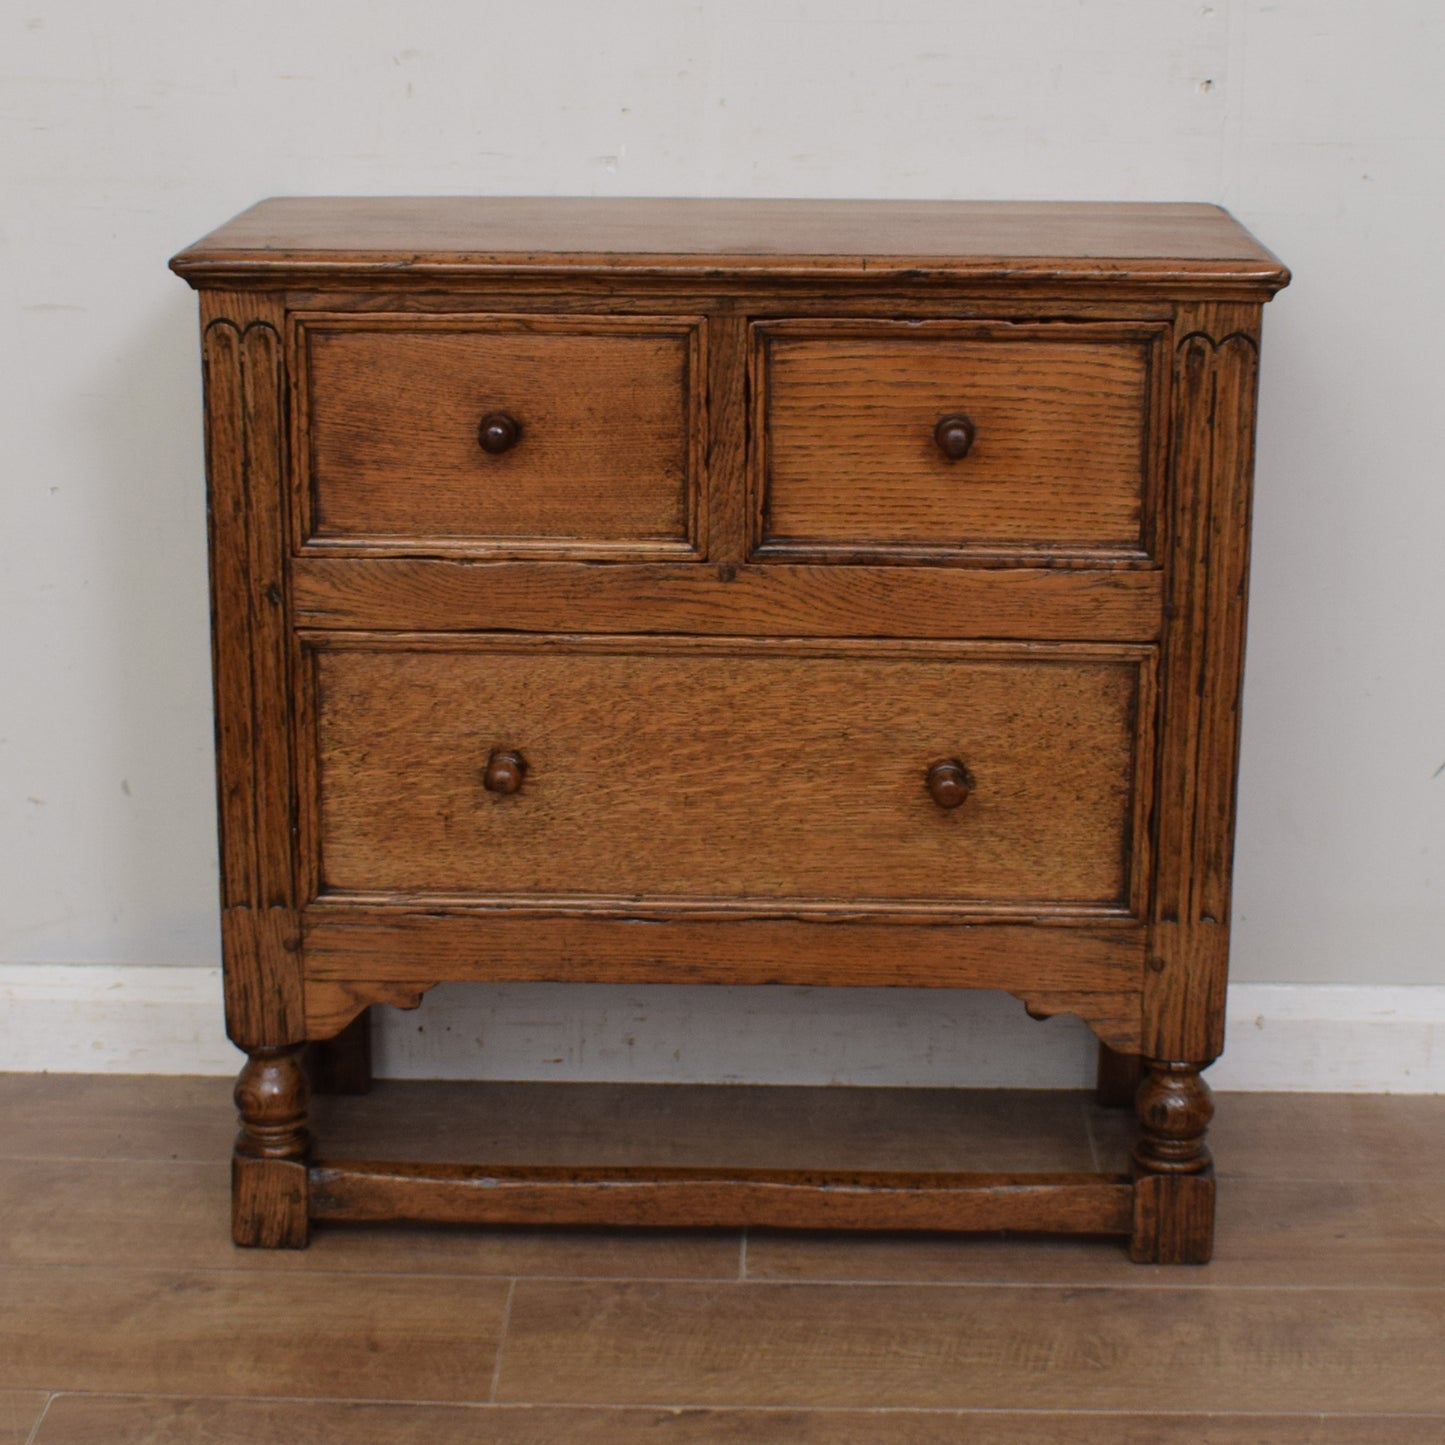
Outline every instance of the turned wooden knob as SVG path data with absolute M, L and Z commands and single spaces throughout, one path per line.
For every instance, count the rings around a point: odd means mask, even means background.
M 514 417 L 505 412 L 491 412 L 481 418 L 478 428 L 478 440 L 482 449 L 490 454 L 504 453 L 513 447 L 520 438 L 521 427 Z
M 942 417 L 935 427 L 934 437 L 937 445 L 944 456 L 950 460 L 957 461 L 967 456 L 976 438 L 976 426 L 967 416 L 955 414 Z
M 511 750 L 496 749 L 490 754 L 483 776 L 484 787 L 489 791 L 503 795 L 516 794 L 521 787 L 527 768 L 524 760 L 520 754 Z
M 956 758 L 937 762 L 930 767 L 926 776 L 926 785 L 935 804 L 945 810 L 956 809 L 966 801 L 969 793 L 969 780 L 963 764 Z

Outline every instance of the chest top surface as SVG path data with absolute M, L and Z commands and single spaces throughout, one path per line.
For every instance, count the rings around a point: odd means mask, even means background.
M 1115 279 L 1168 288 L 1242 288 L 1266 296 L 1288 283 L 1288 270 L 1223 209 L 1209 204 L 483 197 L 272 198 L 258 203 L 175 257 L 171 265 L 196 286 L 289 277 L 292 273 L 361 274 L 623 270 L 635 273 L 718 277 L 778 274 L 1026 281 Z

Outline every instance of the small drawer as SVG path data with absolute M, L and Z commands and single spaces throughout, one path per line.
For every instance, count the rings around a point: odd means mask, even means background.
M 1129 915 L 1135 913 L 1144 782 L 1149 770 L 1153 649 L 900 643 L 702 642 L 691 640 L 493 638 L 378 640 L 315 637 L 317 891 L 464 906 L 485 899 L 536 904 L 841 913 Z
M 1163 467 L 1164 326 L 1147 323 L 940 323 L 794 321 L 756 325 L 754 355 L 757 408 L 755 549 L 759 554 L 841 561 L 977 560 L 1027 563 L 1144 564 L 1152 555 L 1155 500 Z
M 507 555 L 597 558 L 689 555 L 697 550 L 700 533 L 703 322 L 684 318 L 417 316 L 306 317 L 296 325 L 296 360 L 302 405 L 298 430 L 299 532 L 307 549 L 414 555 Z

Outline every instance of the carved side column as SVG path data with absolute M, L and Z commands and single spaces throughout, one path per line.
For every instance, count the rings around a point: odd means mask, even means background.
M 1167 608 L 1161 663 L 1161 691 L 1167 728 L 1160 741 L 1155 827 L 1156 880 L 1150 922 L 1150 945 L 1145 987 L 1145 1058 L 1205 1062 L 1222 1053 L 1249 548 L 1259 305 L 1203 303 L 1181 308 L 1176 324 L 1169 501 L 1166 520 Z
M 309 1089 L 298 1046 L 253 1049 L 239 1076 L 234 1095 L 241 1121 L 232 1159 L 233 1239 L 244 1246 L 300 1248 L 308 1243 L 308 1158 L 311 1140 L 306 1123 Z
M 1243 673 L 1260 305 L 1246 302 L 1200 302 L 1181 306 L 1176 314 L 1169 477 L 1163 536 L 1167 602 L 1160 677 L 1164 731 L 1160 736 L 1154 824 L 1156 875 L 1151 907 L 1143 1015 L 1143 1074 L 1136 1102 L 1143 1133 L 1136 1153 L 1134 1259 L 1164 1262 L 1204 1262 L 1212 1249 L 1214 1182 L 1204 1134 L 1213 1106 L 1199 1071 L 1222 1053 L 1228 961 L 1236 780 Z
M 306 1086 L 295 1055 L 306 1037 L 295 837 L 298 802 L 293 767 L 292 642 L 287 613 L 287 386 L 282 299 L 268 294 L 203 291 L 201 296 L 202 352 L 206 399 L 206 446 L 226 1023 L 230 1038 L 251 1056 L 236 1088 L 243 1125 L 233 1163 L 234 1236 L 239 1244 L 297 1246 L 306 1244 Z

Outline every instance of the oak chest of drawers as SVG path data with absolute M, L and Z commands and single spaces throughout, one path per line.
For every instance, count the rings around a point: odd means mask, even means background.
M 241 1244 L 302 1245 L 313 1218 L 1039 1230 L 1127 1236 L 1138 1260 L 1207 1259 L 1214 1211 L 1203 1070 L 1221 1049 L 1260 308 L 1288 278 L 1277 260 L 1213 206 L 343 199 L 264 202 L 172 262 L 202 294 L 228 1032 L 246 1052 L 234 1170 L 234 1235 Z M 944 1175 L 327 1163 L 312 1152 L 303 1046 L 359 1036 L 370 1004 L 412 1005 L 440 981 L 525 979 L 968 987 L 1008 990 L 1036 1014 L 1077 1013 L 1101 1039 L 1107 1087 L 1138 1074 L 1139 1140 L 1128 1175 Z

